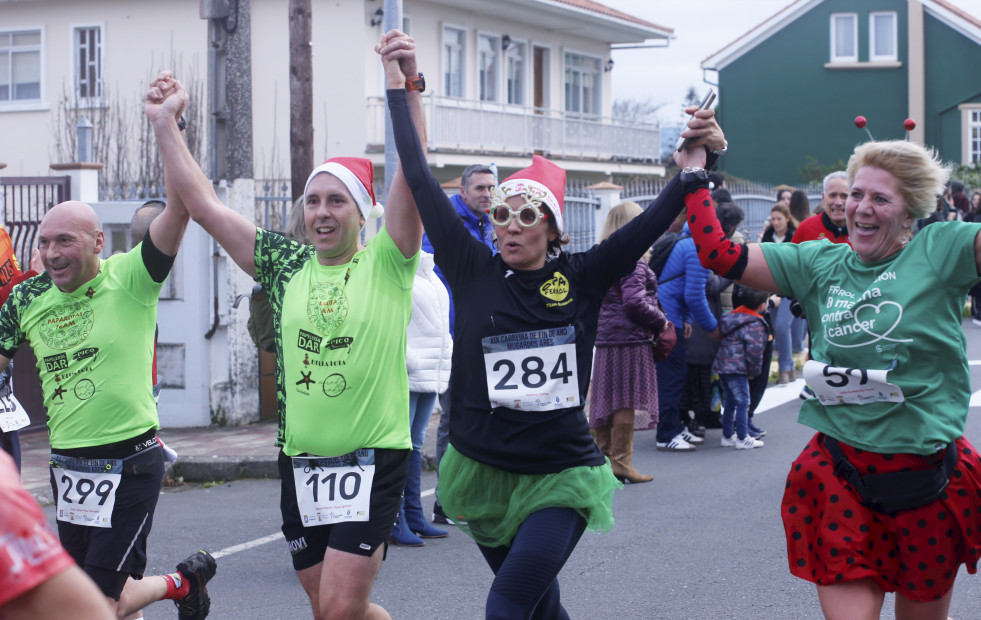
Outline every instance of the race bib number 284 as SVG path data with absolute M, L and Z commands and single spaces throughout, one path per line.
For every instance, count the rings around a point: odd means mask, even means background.
M 484 337 L 482 341 L 489 399 L 491 407 L 504 407 L 521 410 L 544 411 L 573 407 L 580 405 L 574 326 L 565 327 Z

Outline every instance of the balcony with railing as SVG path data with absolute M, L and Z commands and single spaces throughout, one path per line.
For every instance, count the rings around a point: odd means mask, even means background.
M 538 152 L 555 159 L 653 164 L 659 160 L 660 130 L 657 125 L 628 123 L 615 119 L 573 114 L 555 110 L 437 96 L 423 96 L 429 136 L 429 149 L 434 152 L 459 153 L 524 157 Z M 369 152 L 383 150 L 385 138 L 385 99 L 380 97 L 369 97 L 367 103 L 367 142 Z

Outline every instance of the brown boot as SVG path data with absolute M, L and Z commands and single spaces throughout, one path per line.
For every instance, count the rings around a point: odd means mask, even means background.
M 608 426 L 598 427 L 591 430 L 596 444 L 603 454 L 608 457 L 610 456 L 611 438 L 611 428 L 609 424 Z
M 653 480 L 652 476 L 641 474 L 632 467 L 633 442 L 634 430 L 633 423 L 613 425 L 611 435 L 611 452 L 610 459 L 614 475 L 619 479 L 635 483 L 647 482 Z
M 778 384 L 785 384 L 793 382 L 795 379 L 795 370 L 789 370 L 787 371 L 780 371 L 778 382 Z

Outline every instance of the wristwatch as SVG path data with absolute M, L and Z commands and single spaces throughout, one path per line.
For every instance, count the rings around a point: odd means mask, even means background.
M 406 92 L 417 91 L 421 93 L 425 91 L 426 87 L 425 79 L 423 73 L 419 72 L 416 78 L 407 79 L 405 85 Z
M 685 187 L 687 193 L 692 193 L 690 192 L 701 187 L 708 187 L 709 181 L 708 173 L 704 168 L 698 167 L 686 167 L 681 171 L 680 179 Z

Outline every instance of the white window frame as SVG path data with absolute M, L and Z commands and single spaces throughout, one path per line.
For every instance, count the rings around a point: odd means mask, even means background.
M 504 85 L 502 91 L 502 100 L 509 105 L 530 106 L 529 100 L 530 92 L 530 79 L 532 70 L 533 60 L 529 55 L 532 48 L 530 41 L 512 39 L 507 50 L 503 50 L 503 71 Z M 519 86 L 521 96 L 519 101 L 512 101 L 511 93 L 509 89 L 511 82 L 511 58 L 514 54 L 513 50 L 524 49 L 521 58 L 521 76 L 517 82 Z
M 441 94 L 446 97 L 465 98 L 467 93 L 466 69 L 468 56 L 467 52 L 468 32 L 467 27 L 444 23 L 442 27 L 441 46 L 440 50 L 441 58 L 440 84 Z M 460 61 L 457 69 L 459 77 L 459 91 L 456 95 L 452 91 L 451 85 L 447 84 L 448 69 L 447 44 L 447 31 L 462 34 L 462 38 L 458 36 L 460 52 Z
M 38 99 L 9 99 L 0 100 L 0 111 L 18 111 L 47 109 L 45 86 L 46 81 L 45 68 L 45 26 L 36 27 L 10 28 L 0 30 L 0 35 L 10 35 L 18 33 L 38 33 L 40 41 L 37 45 L 25 46 L 17 51 L 23 53 L 36 51 L 38 55 L 39 67 L 38 75 L 39 83 Z M 10 71 L 10 87 L 12 92 L 13 84 L 12 66 L 8 64 Z
M 970 165 L 981 162 L 981 103 L 966 103 L 960 105 L 962 133 L 962 164 Z
M 97 108 L 106 106 L 105 79 L 106 33 L 105 22 L 100 23 L 87 23 L 73 24 L 70 29 L 70 39 L 71 61 L 70 74 L 72 78 L 72 98 L 76 106 L 80 108 Z M 96 92 L 94 96 L 80 97 L 80 81 L 82 77 L 79 71 L 79 47 L 77 39 L 78 33 L 83 30 L 98 30 L 99 34 L 98 53 L 96 64 L 97 79 Z
M 830 63 L 856 63 L 859 61 L 858 54 L 858 14 L 852 12 L 842 13 L 832 13 L 830 16 L 829 28 L 830 32 Z M 848 56 L 839 56 L 836 54 L 837 44 L 837 37 L 836 18 L 849 17 L 852 19 L 854 27 L 852 33 L 852 47 L 854 51 L 854 55 Z
M 869 62 L 889 62 L 898 60 L 898 14 L 894 11 L 880 11 L 878 12 L 870 12 L 869 17 Z M 875 26 L 875 18 L 885 16 L 892 17 L 892 35 L 893 48 L 891 54 L 879 55 L 875 54 L 878 30 Z
M 502 35 L 478 30 L 476 40 L 476 50 L 475 54 L 476 68 L 475 72 L 477 91 L 475 95 L 477 100 L 494 103 L 503 101 L 502 92 L 504 61 L 505 54 L 502 48 Z M 482 43 L 486 40 L 490 41 L 490 46 L 494 56 L 494 74 L 489 85 L 493 90 L 492 97 L 485 97 L 483 91 L 485 83 L 481 64 L 483 59 Z
M 562 86 L 563 100 L 562 109 L 567 114 L 574 114 L 581 117 L 594 118 L 599 118 L 601 114 L 603 98 L 603 57 L 571 49 L 564 49 L 562 56 Z M 595 78 L 595 100 L 593 104 L 595 111 L 586 112 L 582 110 L 585 98 L 581 96 L 584 89 L 584 82 L 580 80 L 580 110 L 570 110 L 568 98 L 568 74 L 570 67 L 568 61 L 570 56 L 576 56 L 586 60 L 592 60 L 596 61 Z M 586 72 L 580 67 L 580 74 L 584 76 Z

